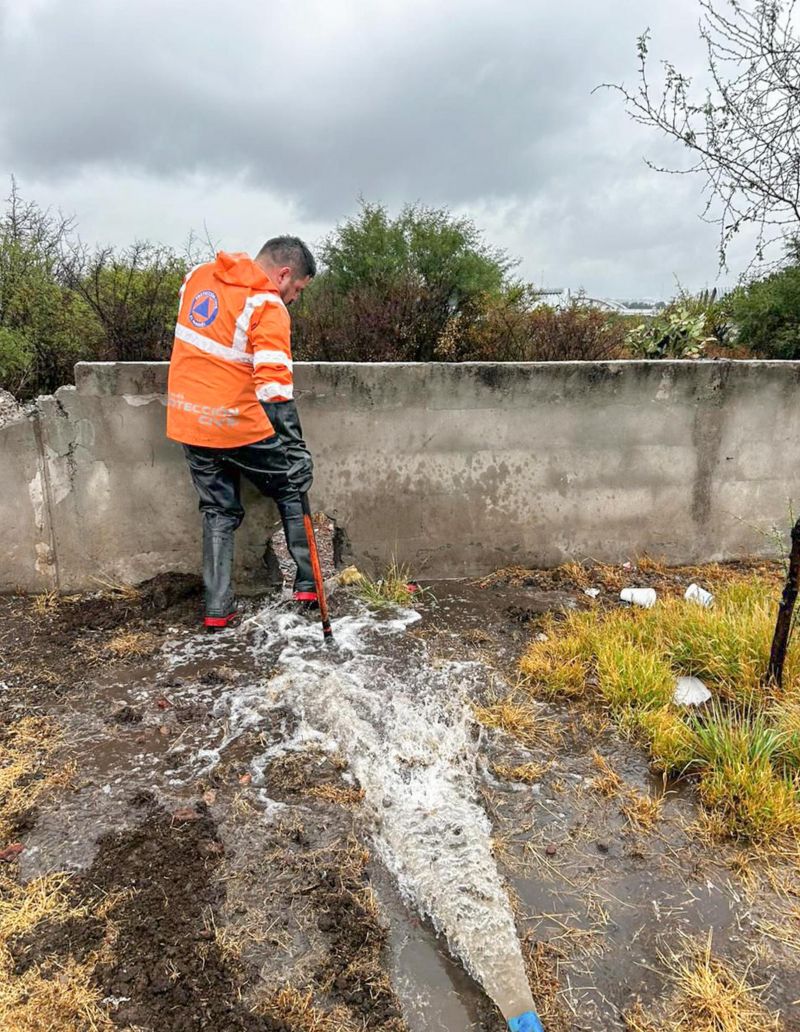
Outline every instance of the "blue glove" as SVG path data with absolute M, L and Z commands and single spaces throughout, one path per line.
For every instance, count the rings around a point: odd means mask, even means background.
M 537 1014 L 533 1011 L 528 1011 L 516 1017 L 510 1019 L 507 1021 L 509 1032 L 543 1032 L 543 1028 Z

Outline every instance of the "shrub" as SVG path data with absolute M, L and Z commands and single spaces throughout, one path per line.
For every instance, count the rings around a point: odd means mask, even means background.
M 761 357 L 776 359 L 800 359 L 800 261 L 762 279 L 736 289 L 726 300 L 726 307 L 738 330 L 738 341 Z
M 72 366 L 78 357 L 93 357 L 100 338 L 100 326 L 81 299 L 66 287 L 60 279 L 62 250 L 70 232 L 69 222 L 22 200 L 14 184 L 6 211 L 0 220 L 0 385 L 23 397 L 51 390 L 72 379 Z
M 297 358 L 364 361 L 384 360 L 428 361 L 435 357 L 437 345 L 449 322 L 460 317 L 470 325 L 485 298 L 501 296 L 508 287 L 508 273 L 514 264 L 503 251 L 486 246 L 474 223 L 443 210 L 414 205 L 405 207 L 397 218 L 391 219 L 385 207 L 362 202 L 359 213 L 339 226 L 319 248 L 323 270 L 299 303 L 293 326 Z
M 524 290 L 516 289 L 500 297 L 485 299 L 484 305 L 469 322 L 455 327 L 449 340 L 446 330 L 438 345 L 436 357 L 444 360 L 507 361 L 607 360 L 622 357 L 626 331 L 624 319 L 577 302 L 560 310 L 543 304 L 528 308 L 529 296 Z
M 647 322 L 641 323 L 628 333 L 627 340 L 628 349 L 635 357 L 649 359 L 669 358 L 680 359 L 701 357 L 710 343 L 718 343 L 717 339 L 706 333 L 707 313 L 682 299 L 669 305 L 664 311 Z
M 74 248 L 64 262 L 64 277 L 69 287 L 101 329 L 98 351 L 103 360 L 114 361 L 162 360 L 169 357 L 173 338 L 179 289 L 188 267 L 187 259 L 176 254 L 171 248 L 139 242 L 118 253 L 109 247 L 91 253 L 82 247 Z

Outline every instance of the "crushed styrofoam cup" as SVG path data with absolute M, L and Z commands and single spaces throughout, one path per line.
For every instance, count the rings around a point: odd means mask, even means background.
M 592 598 L 598 597 L 600 593 L 600 588 L 588 588 L 584 590 L 584 594 Z
M 673 698 L 673 702 L 678 705 L 689 706 L 699 706 L 710 700 L 712 695 L 705 685 L 699 678 L 692 676 L 682 676 L 677 678 Z
M 693 601 L 703 606 L 708 607 L 712 605 L 714 600 L 713 594 L 700 587 L 698 584 L 692 582 L 686 590 L 684 598 L 689 601 Z
M 625 602 L 647 608 L 651 608 L 655 604 L 657 597 L 656 591 L 651 588 L 624 588 L 620 593 L 620 599 Z

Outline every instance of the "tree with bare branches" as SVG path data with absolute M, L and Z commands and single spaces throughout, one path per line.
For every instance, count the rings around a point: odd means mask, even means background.
M 648 162 L 653 168 L 667 173 L 698 174 L 705 178 L 707 201 L 703 217 L 720 225 L 720 263 L 723 267 L 731 240 L 744 225 L 754 225 L 759 232 L 755 260 L 763 261 L 765 246 L 782 237 L 791 238 L 800 232 L 800 45 L 795 26 L 796 0 L 698 0 L 701 10 L 699 33 L 705 45 L 710 81 L 703 91 L 696 90 L 692 79 L 669 62 L 663 62 L 663 82 L 653 85 L 649 59 L 650 31 L 638 38 L 639 76 L 635 90 L 616 84 L 602 84 L 623 94 L 630 117 L 684 145 L 692 154 L 689 168 L 665 167 Z

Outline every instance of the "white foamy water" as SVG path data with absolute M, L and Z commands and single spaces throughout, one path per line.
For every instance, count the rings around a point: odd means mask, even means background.
M 313 745 L 340 749 L 365 793 L 364 807 L 373 821 L 374 846 L 408 901 L 446 937 L 449 947 L 508 1018 L 533 1007 L 511 909 L 491 850 L 491 825 L 477 795 L 477 745 L 469 705 L 469 691 L 488 675 L 486 668 L 474 663 L 433 664 L 422 642 L 396 658 L 385 639 L 396 636 L 420 618 L 413 610 L 400 611 L 392 620 L 379 620 L 366 613 L 334 621 L 335 653 L 324 649 L 319 626 L 296 616 L 265 610 L 258 619 L 255 650 L 273 659 L 278 649 L 277 675 L 266 682 L 238 688 L 219 702 L 225 707 L 230 738 L 259 723 L 266 711 L 288 705 L 300 719 L 293 738 L 258 758 L 256 768 L 277 751 Z

